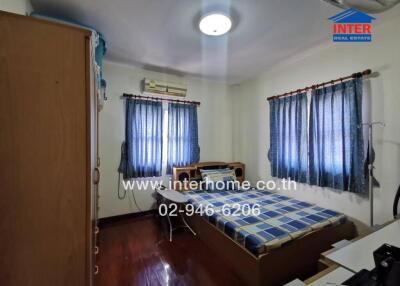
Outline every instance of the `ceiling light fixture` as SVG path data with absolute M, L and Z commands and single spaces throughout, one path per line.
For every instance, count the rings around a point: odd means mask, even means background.
M 220 36 L 225 34 L 230 31 L 230 30 L 232 26 L 232 22 L 231 18 L 224 14 L 216 12 L 212 13 L 210 13 L 202 17 L 199 23 L 199 28 L 201 32 L 207 35 L 214 36 Z

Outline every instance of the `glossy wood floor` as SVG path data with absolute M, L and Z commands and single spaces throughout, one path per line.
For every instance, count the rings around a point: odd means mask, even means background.
M 100 228 L 99 244 L 100 250 L 97 263 L 100 269 L 99 273 L 96 277 L 96 286 L 111 286 L 115 285 L 122 286 L 135 285 L 139 286 L 172 285 L 243 285 L 234 273 L 224 265 L 223 261 L 203 243 L 186 229 L 180 229 L 174 233 L 173 243 L 168 241 L 165 226 L 159 219 L 152 215 L 142 217 L 125 219 L 121 221 L 107 224 Z

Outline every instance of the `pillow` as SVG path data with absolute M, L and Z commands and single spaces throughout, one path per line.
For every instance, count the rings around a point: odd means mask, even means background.
M 210 181 L 225 181 L 236 180 L 236 176 L 234 170 L 229 168 L 225 168 L 223 169 L 212 169 L 206 170 L 202 169 L 200 170 L 202 177 L 203 180 L 206 180 L 206 178 Z
M 200 170 L 203 181 L 205 181 L 205 186 L 206 190 L 211 191 L 231 190 L 235 189 L 233 183 L 228 183 L 230 182 L 234 182 L 236 181 L 236 177 L 235 173 L 233 169 L 226 168 L 224 169 L 202 170 Z

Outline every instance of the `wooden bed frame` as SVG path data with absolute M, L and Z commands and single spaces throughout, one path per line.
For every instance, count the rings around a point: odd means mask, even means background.
M 350 240 L 357 236 L 354 224 L 348 221 L 340 225 L 327 227 L 310 233 L 301 238 L 296 239 L 280 247 L 258 257 L 255 256 L 242 246 L 233 240 L 204 219 L 196 215 L 189 217 L 189 223 L 196 232 L 199 238 L 219 255 L 234 271 L 238 275 L 245 285 L 258 286 L 274 286 L 283 285 L 297 278 L 302 279 L 306 279 L 312 276 L 318 272 L 318 261 L 322 252 L 332 248 L 332 244 L 343 239 Z
M 190 224 L 195 230 L 199 238 L 219 255 L 233 270 L 243 282 L 245 285 L 254 286 L 279 286 L 289 282 L 297 278 L 301 279 L 305 279 L 313 275 L 318 272 L 318 261 L 322 252 L 326 251 L 331 248 L 334 243 L 343 239 L 350 240 L 357 236 L 356 228 L 352 222 L 348 221 L 339 225 L 329 226 L 319 230 L 311 232 L 302 237 L 296 239 L 285 244 L 281 247 L 270 251 L 257 257 L 235 241 L 222 232 L 209 222 L 197 215 L 188 218 Z M 199 167 L 207 166 L 207 163 L 200 163 Z M 218 166 L 214 162 L 210 166 Z M 188 168 L 193 169 L 193 165 Z

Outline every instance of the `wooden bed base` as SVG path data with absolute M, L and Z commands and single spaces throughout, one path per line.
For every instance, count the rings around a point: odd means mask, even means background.
M 255 256 L 242 246 L 230 238 L 200 216 L 195 215 L 189 218 L 189 223 L 195 230 L 200 239 L 216 252 L 233 270 L 243 282 L 244 285 L 255 286 L 280 286 L 297 278 L 301 279 L 305 279 L 313 275 L 318 271 L 317 266 L 321 253 L 331 248 L 332 244 L 343 239 L 353 239 L 356 235 L 356 229 L 352 222 L 348 221 L 343 224 L 328 227 L 308 234 L 303 237 L 294 240 L 280 247 L 258 257 Z
M 353 223 L 349 221 L 343 224 L 334 226 L 330 226 L 320 230 L 312 232 L 300 238 L 294 240 L 280 247 L 258 257 L 255 256 L 247 250 L 200 216 L 195 215 L 188 218 L 190 224 L 195 230 L 200 239 L 213 249 L 234 271 L 242 280 L 244 285 L 255 286 L 280 286 L 297 278 L 301 279 L 305 279 L 315 274 L 318 270 L 318 263 L 321 253 L 331 248 L 332 244 L 343 239 L 353 239 L 356 235 L 356 229 Z M 202 162 L 185 167 L 173 168 L 173 181 L 196 180 L 201 180 L 200 169 L 212 169 L 229 168 L 234 169 L 238 181 L 245 181 L 245 164 L 238 162 L 233 163 L 215 162 Z M 181 191 L 186 191 L 184 187 Z

